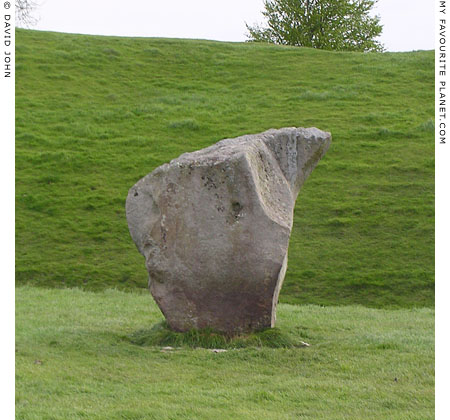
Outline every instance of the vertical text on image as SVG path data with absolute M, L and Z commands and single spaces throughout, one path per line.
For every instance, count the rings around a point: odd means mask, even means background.
M 439 125 L 439 144 L 446 144 L 446 79 L 445 81 L 446 73 L 446 63 L 447 59 L 446 50 L 446 0 L 439 0 L 439 6 L 438 30 L 439 36 L 439 50 L 437 54 L 438 63 L 437 64 L 437 81 L 436 85 L 438 89 L 436 93 L 436 98 L 438 111 Z
M 4 53 L 3 63 L 4 71 L 4 77 L 6 78 L 11 77 L 11 69 L 12 65 L 11 60 L 11 14 L 4 14 L 4 31 L 3 35 Z M 9 8 L 9 2 L 5 2 L 4 5 L 5 9 Z

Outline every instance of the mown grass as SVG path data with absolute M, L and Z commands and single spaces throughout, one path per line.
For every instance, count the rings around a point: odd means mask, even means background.
M 135 289 L 146 288 L 147 276 L 143 260 L 129 237 L 124 209 L 127 191 L 141 176 L 182 153 L 205 147 L 221 139 L 286 126 L 315 126 L 333 133 L 333 146 L 307 181 L 297 201 L 285 284 L 280 295 L 281 302 L 331 305 L 360 304 L 376 307 L 413 307 L 434 305 L 434 99 L 434 52 L 428 51 L 376 54 L 340 53 L 290 47 L 188 40 L 105 37 L 16 30 L 16 283 L 49 287 L 81 287 L 92 290 L 108 288 Z
M 272 348 L 266 345 L 248 345 L 218 353 L 184 344 L 171 350 L 160 347 L 133 344 L 128 337 L 162 321 L 162 316 L 148 293 L 107 290 L 96 293 L 73 289 L 47 289 L 25 286 L 16 289 L 16 418 L 21 420 L 42 419 L 134 419 L 243 419 L 290 419 L 333 420 L 356 419 L 425 420 L 434 418 L 434 311 L 428 308 L 391 310 L 365 308 L 360 306 L 334 307 L 279 305 L 278 326 L 280 332 L 308 343 L 310 347 Z

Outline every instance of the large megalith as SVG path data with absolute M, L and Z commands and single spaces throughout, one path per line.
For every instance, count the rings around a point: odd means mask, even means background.
M 221 141 L 207 148 L 183 155 L 159 167 L 136 183 L 129 191 L 126 203 L 126 212 L 130 233 L 140 253 L 144 256 L 149 276 L 149 289 L 172 329 L 182 331 L 207 327 L 229 333 L 251 331 L 274 326 L 279 292 L 286 272 L 288 244 L 292 227 L 294 204 L 301 186 L 327 150 L 331 141 L 331 134 L 314 128 L 283 128 Z

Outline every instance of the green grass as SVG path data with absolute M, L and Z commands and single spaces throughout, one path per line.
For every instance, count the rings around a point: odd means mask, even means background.
M 42 419 L 109 419 L 177 419 L 214 419 L 288 419 L 335 420 L 354 419 L 425 420 L 434 418 L 434 310 L 429 308 L 392 310 L 364 308 L 360 306 L 334 307 L 279 305 L 278 328 L 282 333 L 308 343 L 311 347 L 273 348 L 266 345 L 248 343 L 243 347 L 220 353 L 183 344 L 172 350 L 163 350 L 161 346 L 134 345 L 128 337 L 162 322 L 162 316 L 148 293 L 107 290 L 96 293 L 73 289 L 46 289 L 27 286 L 16 288 L 16 418 L 21 420 Z
M 145 328 L 134 332 L 127 337 L 131 343 L 144 346 L 173 346 L 177 347 L 182 346 L 194 348 L 199 347 L 213 349 L 221 348 L 222 349 L 252 347 L 288 348 L 305 347 L 305 342 L 284 332 L 277 328 L 269 328 L 259 331 L 243 334 L 227 334 L 215 331 L 208 328 L 200 330 L 194 329 L 182 333 L 171 330 L 166 321 L 163 321 L 150 328 Z
M 289 266 L 280 298 L 284 303 L 334 305 L 361 304 L 374 307 L 409 307 L 434 306 L 434 51 L 377 54 L 341 53 L 269 45 L 169 39 L 104 37 L 16 30 L 16 283 L 52 287 L 81 287 L 89 290 L 146 288 L 147 276 L 143 261 L 128 234 L 124 208 L 127 191 L 141 177 L 184 152 L 200 149 L 224 138 L 286 126 L 314 126 L 333 133 L 333 145 L 307 181 L 298 198 L 289 252 Z

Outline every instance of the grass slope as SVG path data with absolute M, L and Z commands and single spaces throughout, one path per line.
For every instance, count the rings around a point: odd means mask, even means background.
M 433 310 L 428 308 L 391 310 L 359 307 L 332 307 L 279 305 L 278 328 L 285 333 L 309 343 L 311 347 L 295 348 L 246 347 L 215 354 L 208 349 L 184 347 L 170 351 L 161 351 L 161 347 L 133 345 L 127 337 L 162 320 L 162 316 L 148 293 L 129 293 L 109 290 L 95 293 L 74 289 L 45 289 L 26 286 L 16 289 L 16 418 L 20 420 L 43 419 L 109 419 L 158 419 L 243 419 L 288 419 L 335 420 L 354 419 L 425 420 L 434 418 L 434 345 Z
M 93 290 L 115 287 L 128 289 L 146 287 L 147 277 L 143 262 L 128 234 L 124 208 L 127 191 L 141 176 L 184 152 L 203 148 L 221 139 L 286 126 L 315 126 L 333 133 L 333 146 L 303 187 L 297 203 L 289 252 L 289 267 L 280 300 L 287 303 L 360 304 L 378 307 L 432 306 L 434 297 L 434 100 L 434 53 L 430 51 L 376 54 L 340 53 L 280 46 L 188 40 L 105 37 L 16 30 L 16 181 L 17 283 L 56 287 L 80 286 Z

